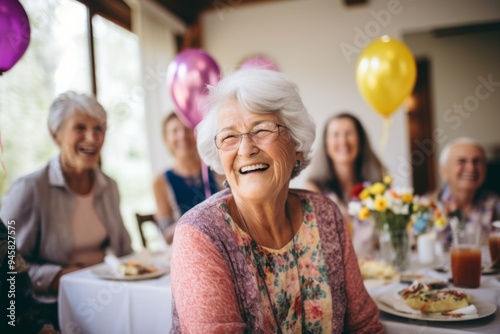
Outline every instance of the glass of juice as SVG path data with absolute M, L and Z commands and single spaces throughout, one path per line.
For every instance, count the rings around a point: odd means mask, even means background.
M 496 221 L 492 223 L 492 229 L 489 235 L 489 248 L 492 267 L 496 269 L 500 269 L 500 221 Z
M 453 284 L 458 287 L 471 288 L 477 288 L 480 286 L 481 270 L 481 250 L 479 241 L 480 237 L 480 230 L 479 225 L 472 223 L 461 226 L 456 226 L 452 228 L 453 240 L 451 251 L 451 265 L 453 281 Z

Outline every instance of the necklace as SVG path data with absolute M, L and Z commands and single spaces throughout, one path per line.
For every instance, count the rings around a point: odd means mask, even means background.
M 240 219 L 244 225 L 247 232 L 251 239 L 251 248 L 254 260 L 254 262 L 257 267 L 258 274 L 263 284 L 264 288 L 266 292 L 267 298 L 271 308 L 277 329 L 277 334 L 282 334 L 280 323 L 278 320 L 278 311 L 275 305 L 272 301 L 270 295 L 269 290 L 266 283 L 266 276 L 261 264 L 257 257 L 259 248 L 248 227 L 248 226 L 239 209 L 237 208 Z M 291 232 L 292 238 L 292 248 L 291 252 L 293 256 L 297 272 L 297 277 L 299 284 L 299 288 L 300 302 L 301 312 L 302 330 L 304 330 L 305 320 L 305 315 L 302 294 L 300 274 L 298 264 L 297 253 L 295 241 L 295 234 L 292 221 L 289 210 L 288 203 L 287 201 L 285 204 L 285 214 L 289 221 L 289 227 Z M 247 254 L 249 258 L 252 255 Z

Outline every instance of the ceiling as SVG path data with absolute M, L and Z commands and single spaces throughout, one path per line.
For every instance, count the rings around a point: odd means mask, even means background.
M 186 25 L 191 26 L 195 24 L 200 13 L 209 10 L 220 10 L 224 8 L 226 10 L 231 7 L 235 8 L 241 5 L 245 5 L 253 3 L 257 3 L 270 2 L 270 0 L 154 0 L 172 13 L 184 22 Z M 279 1 L 277 0 L 271 0 L 273 1 Z

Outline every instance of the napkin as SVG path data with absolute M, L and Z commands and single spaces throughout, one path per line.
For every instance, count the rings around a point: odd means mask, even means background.
M 109 267 L 110 268 L 112 273 L 117 277 L 124 277 L 125 271 L 124 273 L 125 269 L 123 265 L 122 265 L 120 261 L 114 254 L 110 253 L 104 257 L 104 261 Z
M 477 315 L 477 311 L 476 307 L 472 304 L 471 304 L 466 307 L 452 311 L 446 313 L 451 315 L 454 314 L 473 315 Z
M 411 314 L 415 314 L 419 315 L 422 313 L 418 310 L 416 310 L 407 305 L 406 302 L 399 297 L 398 298 L 388 295 L 383 295 L 380 299 L 383 303 L 400 312 Z

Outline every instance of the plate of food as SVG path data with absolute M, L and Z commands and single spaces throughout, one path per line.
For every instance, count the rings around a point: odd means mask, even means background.
M 149 265 L 145 265 L 133 259 L 130 259 L 123 262 L 116 263 L 116 267 L 109 265 L 100 266 L 91 270 L 92 273 L 97 276 L 104 279 L 126 281 L 133 281 L 157 278 L 169 273 L 169 269 L 164 267 L 157 267 Z
M 375 260 L 360 259 L 358 262 L 362 278 L 363 278 L 364 284 L 367 289 L 385 285 L 391 284 L 395 282 L 399 279 L 399 272 L 395 268 L 391 266 Z
M 436 290 L 431 289 L 427 286 L 419 281 L 415 281 L 408 288 L 375 297 L 374 299 L 379 309 L 387 313 L 405 318 L 432 321 L 451 322 L 472 320 L 486 317 L 495 313 L 497 306 L 489 301 L 485 299 L 457 290 L 446 289 Z
M 370 260 L 360 259 L 358 262 L 363 279 L 391 279 L 398 275 L 398 271 L 394 267 L 375 260 Z

